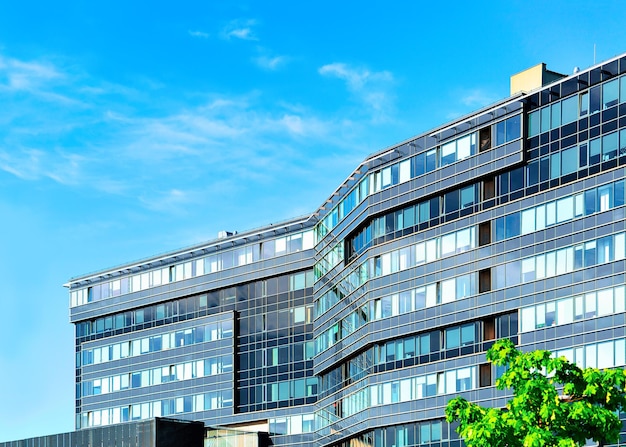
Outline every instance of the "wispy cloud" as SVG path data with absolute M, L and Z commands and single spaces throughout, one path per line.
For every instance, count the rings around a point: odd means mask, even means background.
M 284 66 L 287 62 L 287 57 L 283 56 L 274 56 L 272 57 L 263 55 L 253 58 L 253 60 L 260 68 L 271 71 L 276 70 Z
M 210 34 L 206 32 L 197 30 L 189 30 L 188 33 L 191 37 L 206 39 L 210 37 Z
M 77 183 L 79 174 L 85 157 L 76 154 L 66 153 L 59 151 L 47 152 L 40 149 L 25 148 L 17 150 L 10 151 L 0 148 L 0 170 L 10 173 L 24 180 L 38 180 L 47 178 L 59 183 L 67 185 L 73 185 Z
M 330 63 L 319 68 L 318 72 L 323 76 L 338 78 L 344 81 L 348 89 L 356 99 L 368 107 L 372 113 L 375 121 L 384 120 L 388 119 L 394 98 L 391 89 L 394 79 L 392 73 L 388 71 L 381 71 L 377 72 L 364 68 L 354 67 L 344 63 Z
M 497 101 L 499 97 L 494 95 L 493 93 L 481 88 L 472 88 L 468 89 L 458 89 L 451 92 L 450 91 L 451 99 L 445 103 L 455 108 L 444 114 L 446 119 L 451 120 L 464 115 L 478 108 L 484 107 Z
M 0 56 L 0 81 L 3 77 L 7 82 L 0 84 L 0 89 L 17 90 L 32 90 L 51 80 L 62 78 L 64 74 L 60 73 L 52 64 L 42 62 L 22 61 L 12 58 L 7 58 Z
M 192 199 L 192 192 L 178 189 L 171 189 L 166 191 L 153 191 L 148 194 L 144 194 L 139 197 L 140 200 L 146 208 L 155 211 L 163 212 L 165 211 L 170 212 L 175 208 L 179 213 L 184 210 L 184 206 L 196 201 Z
M 394 76 L 388 71 L 372 72 L 367 69 L 351 67 L 344 63 L 330 63 L 319 68 L 319 73 L 326 76 L 336 77 L 345 80 L 348 86 L 353 90 L 361 90 L 369 83 L 383 81 L 392 81 Z
M 8 88 L 0 89 L 0 175 L 8 175 L 30 182 L 50 181 L 85 194 L 113 195 L 135 205 L 134 209 L 180 216 L 191 206 L 208 210 L 230 206 L 240 192 L 252 197 L 265 187 L 281 185 L 298 185 L 301 178 L 316 178 L 312 173 L 319 169 L 329 173 L 340 169 L 342 177 L 361 156 L 366 141 L 355 122 L 311 109 L 303 104 L 292 104 L 258 90 L 236 96 L 189 91 L 184 99 L 166 97 L 167 106 L 160 107 L 155 99 L 167 94 L 166 89 L 155 90 L 143 81 L 140 86 L 122 86 L 82 73 L 77 74 L 67 67 L 38 61 L 26 62 L 1 58 L 1 70 L 23 70 L 30 80 L 13 85 L 31 86 L 18 95 Z M 267 65 L 276 67 L 283 63 L 280 56 L 268 56 Z M 378 75 L 372 74 L 361 83 L 363 92 Z M 53 102 L 41 99 L 46 95 L 51 98 L 57 96 L 69 100 Z M 288 192 L 295 195 L 297 187 Z
M 228 40 L 233 39 L 249 40 L 254 41 L 258 40 L 258 38 L 255 34 L 253 28 L 257 23 L 255 19 L 239 19 L 232 21 L 222 29 L 221 35 L 222 37 Z
M 493 103 L 499 99 L 498 97 L 493 94 L 493 93 L 483 89 L 476 88 L 468 90 L 459 92 L 458 97 L 460 103 L 466 106 L 474 108 L 479 107 L 485 106 L 489 104 Z

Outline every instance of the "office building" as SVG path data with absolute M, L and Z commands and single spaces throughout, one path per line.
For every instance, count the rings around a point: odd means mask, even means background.
M 201 421 L 211 427 L 269 433 L 272 445 L 362 446 L 461 445 L 456 434 L 442 417 L 447 400 L 459 394 L 484 405 L 504 406 L 505 394 L 492 386 L 498 373 L 485 359 L 485 352 L 497 338 L 508 337 L 524 350 L 547 349 L 583 365 L 604 368 L 626 365 L 625 303 L 626 221 L 624 214 L 624 181 L 626 174 L 626 54 L 566 77 L 547 70 L 543 63 L 511 78 L 511 97 L 370 156 L 362 162 L 312 215 L 239 234 L 224 233 L 215 241 L 69 280 L 70 318 L 76 327 L 76 430 L 162 417 Z

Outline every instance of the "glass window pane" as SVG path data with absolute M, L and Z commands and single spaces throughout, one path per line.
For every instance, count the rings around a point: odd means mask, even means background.
M 541 133 L 546 132 L 550 130 L 550 107 L 545 107 L 541 109 Z
M 561 122 L 561 102 L 555 102 L 551 107 L 551 129 L 553 129 L 560 126 Z
M 614 132 L 609 134 L 602 137 L 602 160 L 606 161 L 617 157 L 618 141 L 618 132 Z
M 557 324 L 559 325 L 571 323 L 574 319 L 574 314 L 573 301 L 572 297 L 567 299 L 564 299 L 557 302 Z
M 460 207 L 463 208 L 470 206 L 475 203 L 475 189 L 474 185 L 461 189 L 461 202 Z
M 562 124 L 566 124 L 575 121 L 578 117 L 578 99 L 576 95 L 565 100 L 561 101 Z
M 505 123 L 504 121 L 500 121 L 495 125 L 496 139 L 496 145 L 500 145 L 505 143 Z M 542 132 L 543 130 L 543 120 L 542 122 Z M 542 121 L 543 119 L 543 112 L 542 114 Z
M 552 154 L 550 158 L 550 177 L 551 179 L 555 179 L 559 178 L 560 174 L 560 153 L 556 153 Z
M 521 131 L 520 115 L 517 115 L 506 120 L 506 142 L 512 141 L 520 137 Z M 559 108 L 559 118 L 560 116 L 560 106 Z
M 507 238 L 515 237 L 520 235 L 520 213 L 516 212 L 505 216 L 505 233 Z
M 436 149 L 434 149 L 427 152 L 426 153 L 426 172 L 430 172 L 436 169 Z
M 578 147 L 572 147 L 562 151 L 561 162 L 561 174 L 564 175 L 572 173 L 576 171 L 578 167 Z
M 535 270 L 535 258 L 533 257 L 522 260 L 522 281 L 527 282 L 532 281 L 536 279 Z
M 473 344 L 475 341 L 475 334 L 476 332 L 474 323 L 469 325 L 466 325 L 461 328 L 461 343 L 464 347 L 466 345 Z
M 613 183 L 605 185 L 598 188 L 598 204 L 597 208 L 601 211 L 605 211 L 611 209 L 613 206 Z
M 601 109 L 601 103 L 600 99 L 601 95 L 601 86 L 595 86 L 590 89 L 589 96 L 589 106 L 590 114 L 598 113 Z
M 601 147 L 601 141 L 600 137 L 590 141 L 589 146 L 589 164 L 595 164 L 599 163 L 600 159 Z
M 449 279 L 441 282 L 441 303 L 445 303 L 454 301 L 456 296 L 456 283 L 455 279 Z
M 450 164 L 456 161 L 456 143 L 455 141 L 442 145 L 441 150 L 441 166 L 446 166 L 444 165 Z
M 441 241 L 441 256 L 446 256 L 455 253 L 456 249 L 456 233 L 452 233 L 447 235 L 442 236 Z
M 457 161 L 468 157 L 472 155 L 471 150 L 471 140 L 474 135 L 475 134 L 471 134 L 458 140 L 457 143 Z
M 573 197 L 567 197 L 557 201 L 557 222 L 562 222 L 573 219 L 574 215 L 574 201 Z
M 529 114 L 528 125 L 529 126 L 528 131 L 528 136 L 531 137 L 539 134 L 540 132 L 540 111 L 539 110 L 532 112 Z
M 460 328 L 456 327 L 458 328 L 452 328 L 446 331 L 446 349 L 458 348 L 460 344 Z
M 588 91 L 580 94 L 580 116 L 582 116 L 587 115 L 587 114 L 589 110 L 589 95 Z
M 603 108 L 605 109 L 617 104 L 618 102 L 618 81 L 619 80 L 615 79 L 602 85 L 602 96 Z
M 528 234 L 535 231 L 535 209 L 533 208 L 528 210 L 522 211 L 522 225 L 521 234 Z

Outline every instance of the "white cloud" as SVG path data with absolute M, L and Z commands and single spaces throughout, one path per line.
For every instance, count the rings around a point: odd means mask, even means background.
M 223 28 L 221 35 L 223 38 L 229 40 L 233 38 L 237 39 L 246 40 L 250 40 L 254 41 L 258 40 L 258 39 L 253 30 L 252 27 L 256 25 L 256 20 L 252 19 L 238 19 L 231 22 Z
M 0 89 L 17 91 L 18 90 L 33 90 L 48 82 L 65 77 L 53 65 L 43 62 L 28 62 L 22 61 L 12 58 L 7 58 L 0 56 L 0 79 L 5 78 L 7 83 L 0 83 Z
M 253 57 L 253 61 L 261 68 L 268 70 L 276 70 L 282 66 L 286 65 L 287 59 L 285 56 L 276 56 L 272 57 L 266 56 L 259 56 L 254 58 Z
M 210 37 L 211 36 L 207 33 L 202 31 L 196 30 L 190 30 L 189 29 L 188 34 L 193 37 L 206 39 Z
M 389 119 L 390 112 L 393 107 L 393 96 L 391 89 L 394 79 L 392 73 L 388 71 L 373 72 L 368 69 L 353 67 L 347 64 L 337 62 L 321 66 L 318 71 L 322 76 L 333 77 L 345 81 L 347 88 L 359 102 L 366 106 L 371 113 L 373 121 L 385 121 Z
M 361 90 L 369 83 L 383 81 L 393 81 L 393 76 L 389 71 L 373 72 L 363 68 L 354 68 L 344 63 L 333 63 L 322 66 L 319 70 L 319 73 L 326 76 L 336 77 L 345 80 L 349 88 L 356 91 Z
M 466 106 L 474 108 L 478 107 L 482 107 L 496 102 L 499 98 L 491 93 L 482 89 L 478 88 L 460 92 L 459 97 L 460 103 Z
M 359 131 L 358 123 L 331 115 L 323 115 L 302 104 L 294 105 L 275 97 L 265 97 L 263 92 L 255 90 L 243 95 L 228 95 L 186 91 L 185 99 L 164 97 L 166 105 L 157 108 L 167 90 L 154 90 L 144 82 L 132 88 L 110 83 L 84 73 L 76 74 L 62 66 L 35 61 L 28 64 L 32 87 L 18 95 L 6 89 L 0 89 L 0 129 L 0 176 L 10 175 L 29 182 L 52 181 L 88 195 L 96 193 L 123 197 L 124 203 L 134 204 L 137 209 L 177 215 L 190 206 L 213 210 L 229 204 L 228 200 L 243 190 L 254 197 L 265 185 L 298 184 L 299 179 L 314 178 L 314 172 L 348 171 L 370 143 Z M 1 58 L 0 72 L 7 70 L 8 58 Z M 52 102 L 43 98 L 56 96 L 68 100 Z M 26 70 L 19 60 L 9 64 Z M 330 167 L 326 161 L 340 152 Z
M 59 183 L 67 185 L 75 185 L 79 180 L 79 173 L 85 158 L 77 154 L 65 153 L 61 151 L 47 152 L 40 149 L 25 148 L 25 149 L 7 151 L 0 149 L 0 169 L 24 180 L 39 180 L 47 178 Z
M 192 193 L 189 191 L 185 191 L 176 188 L 165 191 L 153 191 L 148 195 L 141 195 L 139 199 L 148 209 L 161 212 L 171 212 L 175 210 L 178 213 L 184 210 L 184 206 L 189 204 L 194 201 L 192 198 Z

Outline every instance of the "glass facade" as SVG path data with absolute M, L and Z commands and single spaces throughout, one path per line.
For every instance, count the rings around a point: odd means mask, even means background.
M 493 389 L 499 371 L 485 360 L 485 352 L 497 338 L 508 337 L 524 350 L 548 349 L 585 367 L 609 368 L 626 366 L 624 284 L 626 259 L 624 180 L 626 173 L 626 57 L 621 57 L 498 104 L 396 147 L 399 158 L 367 165 L 368 196 L 351 213 L 321 216 L 316 228 L 314 371 L 320 382 L 315 422 L 320 446 L 364 446 L 461 445 L 456 432 L 443 421 L 445 404 L 451 396 L 462 395 L 481 404 L 503 406 L 505 394 Z
M 583 366 L 602 368 L 626 366 L 626 229 L 624 180 L 626 176 L 626 55 L 510 98 L 366 159 L 313 215 L 218 241 L 69 281 L 71 321 L 76 325 L 76 426 L 80 429 L 163 416 L 182 418 L 233 429 L 247 425 L 268 433 L 273 445 L 362 446 L 460 446 L 458 435 L 442 418 L 447 399 L 458 394 L 486 405 L 504 405 L 506 395 L 493 387 L 501 371 L 486 362 L 484 353 L 498 338 L 508 337 L 523 350 L 548 349 Z

